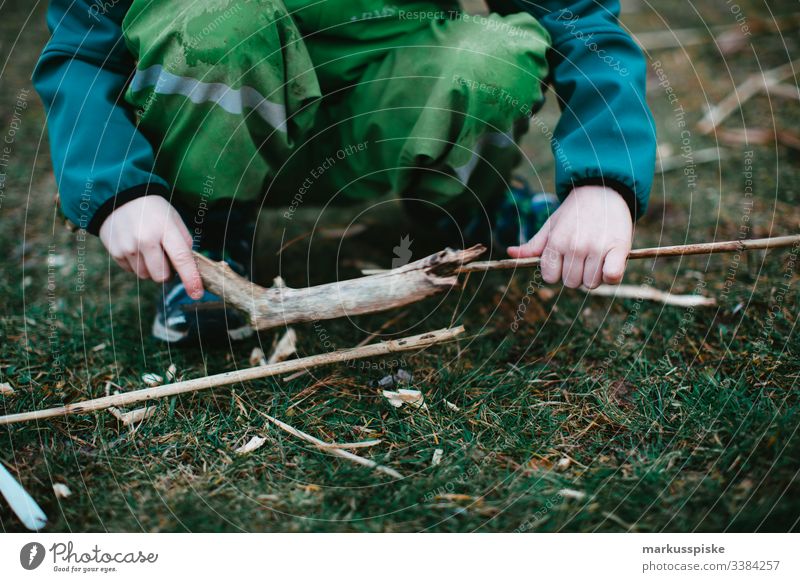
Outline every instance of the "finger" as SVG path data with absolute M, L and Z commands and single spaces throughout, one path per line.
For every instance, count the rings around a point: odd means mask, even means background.
M 116 264 L 124 270 L 128 272 L 133 273 L 133 269 L 130 265 L 127 260 L 123 258 L 119 259 L 115 258 L 112 257 Z
M 550 225 L 549 219 L 545 224 L 530 241 L 522 245 L 508 247 L 507 252 L 510 257 L 515 258 L 523 258 L 539 256 L 543 253 L 549 239 Z
M 576 288 L 580 286 L 583 280 L 583 274 L 585 259 L 585 255 L 577 253 L 574 253 L 564 256 L 562 268 L 562 278 L 565 286 L 569 288 Z
M 176 226 L 176 230 L 180 233 L 186 244 L 190 247 L 192 247 L 193 241 L 192 237 L 187 227 L 184 223 L 179 214 L 175 211 L 173 215 L 173 221 Z
M 135 253 L 128 256 L 128 263 L 133 271 L 139 278 L 144 279 L 150 279 L 150 275 L 145 263 L 144 258 L 141 253 Z
M 598 255 L 588 255 L 584 261 L 583 276 L 583 285 L 588 288 L 591 289 L 598 287 L 602 280 L 603 275 L 602 268 L 602 263 Z
M 629 249 L 625 247 L 614 247 L 606 254 L 603 266 L 603 282 L 614 285 L 620 283 L 623 277 L 626 265 Z
M 162 249 L 161 244 L 157 246 L 143 251 L 142 254 L 148 271 L 153 281 L 162 283 L 169 279 L 170 272 L 170 268 L 166 257 Z
M 551 247 L 546 247 L 542 253 L 541 270 L 542 277 L 545 282 L 552 284 L 557 283 L 561 275 L 563 258 L 561 254 L 558 251 Z
M 203 286 L 191 249 L 191 247 L 179 233 L 173 229 L 164 236 L 163 247 L 167 255 L 175 270 L 178 274 L 189 296 L 194 299 L 200 299 L 203 294 Z

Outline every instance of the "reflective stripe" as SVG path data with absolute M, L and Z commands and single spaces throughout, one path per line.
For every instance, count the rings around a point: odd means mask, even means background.
M 231 114 L 242 114 L 244 107 L 254 110 L 273 127 L 282 133 L 286 133 L 286 109 L 284 105 L 270 102 L 253 87 L 243 86 L 239 89 L 234 89 L 224 83 L 209 83 L 186 77 L 179 76 L 164 70 L 161 65 L 154 65 L 146 69 L 137 71 L 131 83 L 131 90 L 137 92 L 149 87 L 154 87 L 154 93 L 168 95 L 183 95 L 195 103 L 213 102 Z

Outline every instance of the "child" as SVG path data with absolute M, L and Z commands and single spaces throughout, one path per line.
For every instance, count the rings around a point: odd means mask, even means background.
M 414 219 L 433 230 L 443 214 L 468 238 L 489 229 L 512 257 L 543 256 L 542 279 L 572 287 L 620 282 L 631 243 L 632 223 L 646 209 L 655 159 L 655 128 L 645 100 L 645 63 L 640 50 L 618 24 L 618 0 L 494 1 L 489 17 L 463 14 L 454 0 L 208 0 L 203 2 L 51 0 L 48 16 L 52 36 L 35 71 L 34 82 L 47 108 L 52 155 L 64 214 L 78 226 L 98 235 L 120 267 L 166 285 L 152 331 L 158 338 L 175 343 L 224 329 L 233 340 L 251 333 L 245 321 L 220 306 L 218 298 L 204 291 L 190 252 L 194 248 L 226 260 L 245 273 L 252 233 L 246 228 L 260 203 L 288 206 L 287 221 L 299 204 L 364 200 L 390 190 L 403 198 Z M 545 82 L 552 83 L 563 111 L 551 140 L 556 161 L 556 192 L 562 204 L 547 218 L 548 199 L 508 182 L 519 155 L 516 143 L 542 102 Z

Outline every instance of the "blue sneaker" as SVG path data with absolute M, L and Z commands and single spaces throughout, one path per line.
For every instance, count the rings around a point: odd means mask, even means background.
M 198 343 L 201 339 L 205 343 L 219 343 L 226 340 L 237 341 L 251 337 L 254 332 L 246 317 L 233 308 L 226 308 L 220 297 L 208 291 L 198 300 L 192 299 L 177 275 L 169 282 L 164 284 L 157 300 L 157 310 L 152 326 L 152 335 L 159 340 L 174 344 L 185 344 Z M 255 227 L 241 210 L 228 208 L 227 212 L 219 210 L 209 211 L 206 218 L 208 234 L 194 249 L 213 260 L 223 260 L 237 273 L 249 279 L 248 265 L 250 260 L 252 235 Z M 227 234 L 227 241 L 223 242 L 220 232 Z M 213 216 L 215 211 L 221 216 Z
M 549 193 L 532 191 L 526 180 L 516 177 L 511 180 L 511 188 L 506 191 L 504 196 L 490 210 L 491 227 L 493 239 L 500 247 L 504 249 L 510 246 L 517 246 L 528 242 L 544 225 L 549 218 L 558 207 L 560 202 L 556 195 Z

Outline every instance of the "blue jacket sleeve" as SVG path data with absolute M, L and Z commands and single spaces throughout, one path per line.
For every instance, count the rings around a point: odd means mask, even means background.
M 52 35 L 34 71 L 33 82 L 46 107 L 52 158 L 62 209 L 67 218 L 78 226 L 96 234 L 105 219 L 116 207 L 145 194 L 169 195 L 167 183 L 153 174 L 154 155 L 152 146 L 137 129 L 133 112 L 121 100 L 135 65 L 124 43 L 121 24 L 131 2 L 99 3 L 88 0 L 50 0 L 47 22 Z
M 646 62 L 640 49 L 618 22 L 619 0 L 513 0 L 518 6 L 532 14 L 551 35 L 551 49 L 549 53 L 550 79 L 562 109 L 562 115 L 556 128 L 552 145 L 556 164 L 556 190 L 564 198 L 576 185 L 601 184 L 615 189 L 625 197 L 635 219 L 646 211 L 654 174 L 656 145 L 655 125 L 646 101 Z

